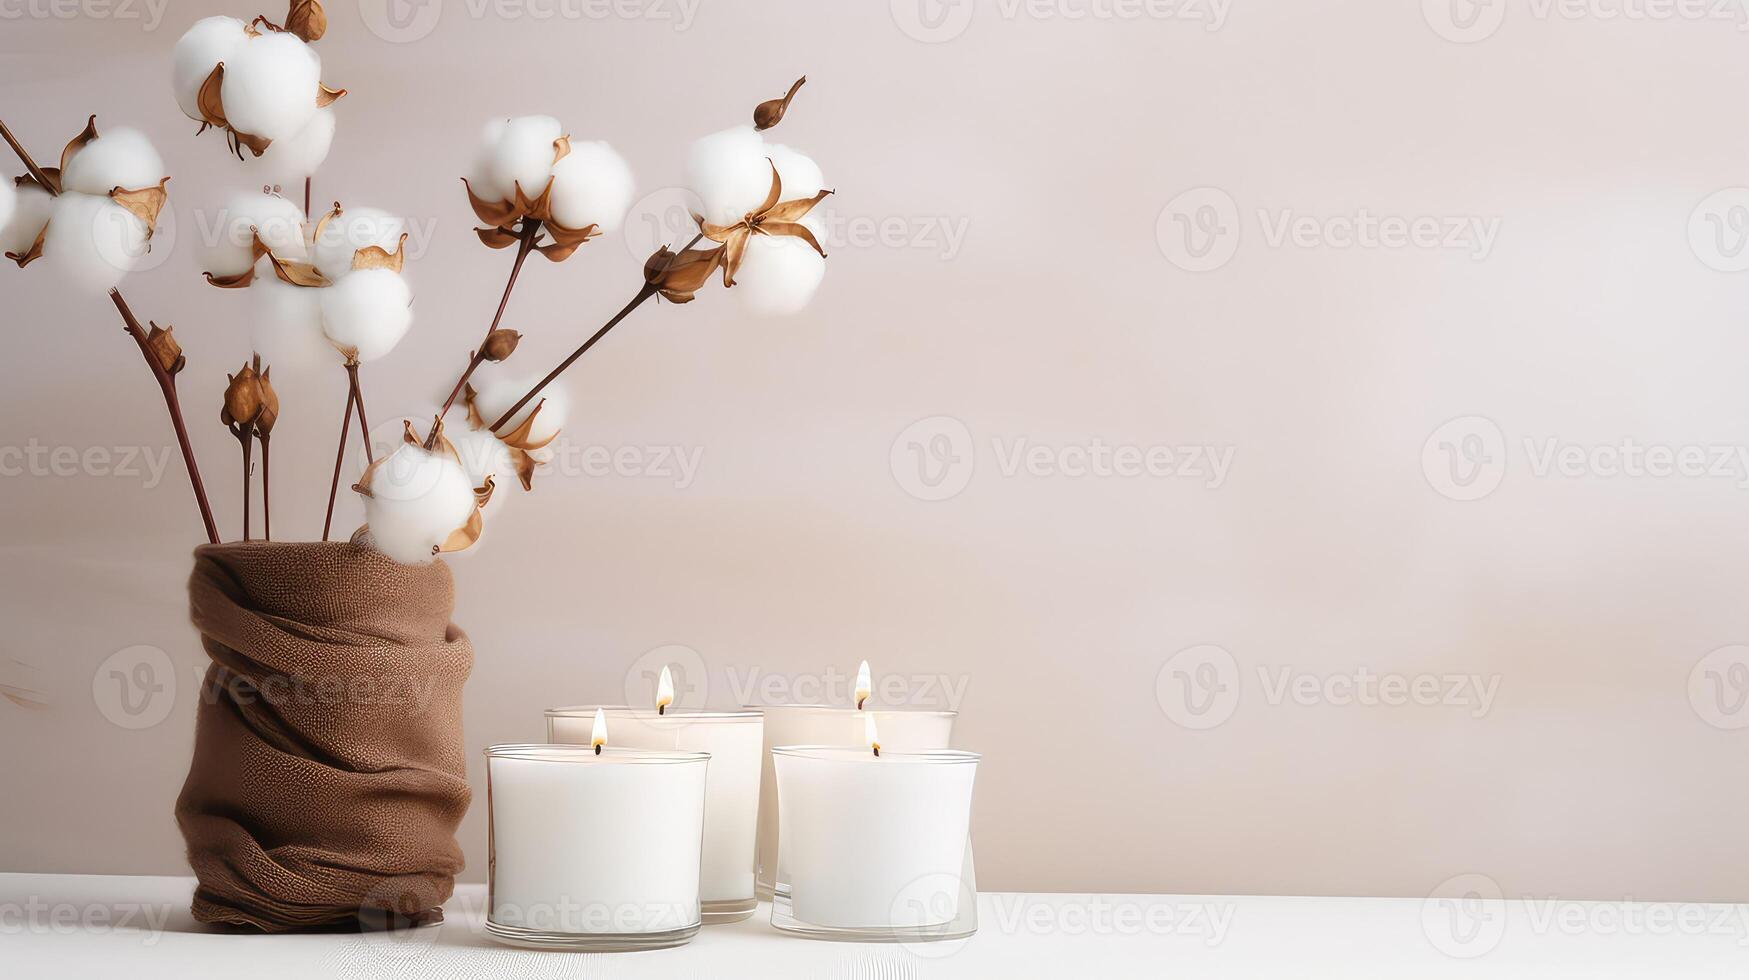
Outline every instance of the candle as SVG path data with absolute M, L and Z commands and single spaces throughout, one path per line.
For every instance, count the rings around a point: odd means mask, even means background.
M 764 738 L 762 754 L 758 825 L 758 891 L 760 898 L 771 899 L 776 889 L 779 828 L 778 790 L 771 750 L 780 745 L 819 745 L 864 746 L 864 717 L 875 718 L 883 738 L 883 749 L 902 751 L 947 749 L 956 713 L 952 711 L 842 707 L 822 705 L 774 705 L 764 707 Z M 868 696 L 866 663 L 859 674 L 856 702 L 866 703 Z
M 918 940 L 956 938 L 975 932 L 975 886 L 967 878 L 971 805 L 978 755 L 951 751 L 899 752 L 886 745 L 885 729 L 870 719 L 869 748 L 833 746 L 780 746 L 773 750 L 779 791 L 781 869 L 773 923 L 781 929 L 837 938 Z
M 642 709 L 620 706 L 554 708 L 546 712 L 549 743 L 581 743 L 586 739 L 597 713 L 606 718 L 616 745 L 645 749 L 700 751 L 710 755 L 705 792 L 705 819 L 699 889 L 704 924 L 718 924 L 748 918 L 756 908 L 754 858 L 761 775 L 762 717 L 758 711 L 703 711 L 670 707 L 673 697 L 668 671 L 664 667 L 655 709 Z
M 687 943 L 700 927 L 699 878 L 708 755 L 702 752 L 650 751 L 603 744 L 610 734 L 602 723 L 594 745 L 499 745 L 488 748 L 489 870 L 488 933 L 501 942 L 522 946 L 605 950 L 663 948 Z

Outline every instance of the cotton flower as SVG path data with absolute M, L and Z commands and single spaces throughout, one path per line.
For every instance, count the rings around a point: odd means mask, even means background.
M 179 41 L 173 54 L 172 84 L 180 107 L 192 118 L 227 132 L 234 153 L 246 147 L 259 158 L 277 141 L 291 141 L 296 145 L 285 155 L 301 170 L 313 158 L 318 164 L 332 135 L 332 125 L 315 122 L 318 111 L 346 94 L 321 84 L 321 60 L 309 43 L 326 29 L 325 15 L 313 0 L 294 2 L 286 29 L 260 19 L 248 24 L 229 18 L 208 18 L 196 23 Z
M 323 330 L 321 311 L 322 290 L 289 285 L 269 272 L 257 276 L 249 289 L 251 341 L 253 348 L 264 360 L 282 371 L 300 371 L 335 362 L 335 351 Z
M 700 200 L 702 213 L 695 215 L 706 238 L 724 245 L 716 261 L 722 266 L 724 287 L 736 287 L 747 309 L 763 315 L 789 315 L 805 308 L 824 278 L 824 252 L 818 241 L 825 225 L 813 208 L 831 192 L 825 188 L 822 170 L 811 158 L 783 144 L 768 144 L 754 128 L 743 126 L 706 136 L 693 145 L 689 170 L 693 188 Z M 692 268 L 702 271 L 711 253 L 700 253 Z M 678 296 L 690 298 L 690 290 L 679 289 Z
M 530 116 L 491 121 L 482 130 L 482 141 L 471 175 L 463 179 L 472 208 L 485 226 L 475 230 L 482 242 L 493 249 L 520 245 L 528 234 L 540 234 L 551 240 L 535 247 L 551 261 L 562 261 L 589 239 L 622 223 L 632 195 L 633 184 L 629 166 L 611 146 L 602 142 L 572 142 L 557 120 L 547 116 Z
M 140 131 L 127 127 L 118 127 L 93 139 L 78 149 L 65 164 L 60 176 L 62 190 L 106 197 L 115 188 L 131 189 L 155 186 L 165 174 L 163 161 L 149 140 Z
M 104 292 L 116 286 L 146 252 L 148 229 L 144 222 L 108 197 L 68 192 L 55 199 L 43 245 L 43 256 L 50 271 L 64 283 L 77 289 Z
M 385 268 L 356 270 L 320 292 L 322 329 L 331 344 L 349 360 L 364 363 L 379 359 L 391 351 L 406 333 L 412 323 L 411 290 L 398 272 Z
M 408 564 L 429 562 L 440 550 L 457 550 L 477 538 L 479 518 L 475 490 L 461 464 L 446 454 L 426 451 L 417 445 L 406 444 L 372 464 L 355 490 L 364 495 L 370 545 L 396 561 Z
M 570 407 L 569 395 L 562 385 L 555 383 L 549 385 L 498 430 L 498 437 L 514 448 L 532 451 L 542 449 L 555 438 L 566 421 Z M 490 370 L 484 366 L 475 373 L 471 404 L 486 426 L 490 427 L 533 387 L 536 379 L 510 375 L 502 370 Z
M 330 280 L 337 282 L 350 274 L 354 266 L 356 253 L 361 249 L 378 248 L 391 253 L 397 252 L 408 227 L 405 220 L 378 209 L 365 207 L 344 209 L 337 208 L 321 221 L 314 240 L 313 259 L 316 268 Z
M 259 257 L 253 237 L 258 234 L 261 244 L 283 259 L 300 259 L 306 257 L 307 251 L 304 238 L 304 214 L 299 206 L 277 195 L 249 192 L 232 196 L 221 213 L 216 232 L 204 255 L 205 271 L 212 277 L 222 279 L 236 277 L 251 270 Z
M 765 196 L 771 181 L 771 166 L 764 138 L 751 126 L 739 126 L 703 137 L 691 146 L 688 167 L 689 186 L 700 199 L 701 213 L 705 220 L 715 224 L 731 223 L 756 208 Z
M 288 139 L 276 141 L 270 144 L 260 158 L 261 178 L 263 182 L 288 186 L 293 185 L 315 174 L 329 154 L 337 125 L 335 110 L 331 106 L 318 109 L 309 122 L 295 135 Z
M 594 225 L 598 232 L 609 233 L 619 228 L 631 204 L 634 191 L 634 179 L 629 165 L 611 145 L 601 140 L 570 143 L 570 153 L 552 167 L 551 202 L 552 221 L 569 228 L 580 228 Z

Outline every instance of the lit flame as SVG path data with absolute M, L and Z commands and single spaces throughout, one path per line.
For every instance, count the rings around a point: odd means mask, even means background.
M 604 711 L 598 708 L 595 714 L 592 727 L 591 743 L 596 755 L 600 754 L 607 740 L 607 729 Z
M 855 702 L 857 709 L 861 710 L 872 692 L 870 669 L 868 662 L 864 660 L 860 664 L 857 676 L 855 690 Z
M 664 664 L 661 670 L 657 688 L 656 707 L 659 714 L 665 714 L 665 708 L 673 703 L 674 699 L 673 685 L 670 668 Z
M 865 739 L 877 758 L 880 754 L 880 744 L 875 719 L 872 714 L 864 715 L 865 721 Z

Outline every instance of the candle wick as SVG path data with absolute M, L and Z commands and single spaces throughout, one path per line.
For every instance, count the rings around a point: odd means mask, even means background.
M 857 708 L 859 711 L 863 709 L 866 701 L 866 696 L 862 696 L 857 699 Z
M 598 743 L 593 746 L 594 754 L 598 756 L 602 753 L 603 747 L 602 743 Z
M 874 756 L 878 758 L 880 755 L 880 747 L 878 743 L 877 743 L 872 746 Z
M 659 716 L 665 715 L 666 703 L 662 704 L 659 704 L 657 709 Z

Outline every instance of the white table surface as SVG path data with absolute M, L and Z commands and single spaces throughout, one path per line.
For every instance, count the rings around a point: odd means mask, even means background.
M 770 928 L 767 906 L 745 923 L 704 928 L 692 944 L 675 950 L 629 954 L 580 954 L 524 951 L 497 946 L 482 931 L 485 886 L 461 885 L 442 926 L 405 933 L 267 936 L 210 930 L 194 922 L 186 909 L 194 883 L 188 878 L 0 874 L 0 974 L 10 978 L 203 977 L 515 978 L 570 977 L 860 978 L 1373 977 L 1397 979 L 1438 977 L 1749 977 L 1749 906 L 1511 901 L 1456 907 L 1440 900 L 984 894 L 980 898 L 980 933 L 969 941 L 913 947 L 830 943 L 791 938 Z

